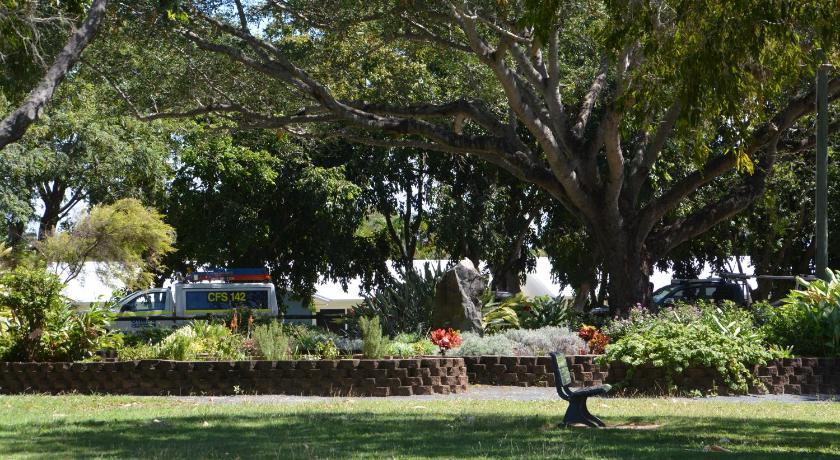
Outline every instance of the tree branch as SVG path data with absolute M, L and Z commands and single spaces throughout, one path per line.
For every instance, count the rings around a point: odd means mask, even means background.
M 24 101 L 19 108 L 0 121 L 0 149 L 11 143 L 20 139 L 32 123 L 39 118 L 46 106 L 52 98 L 55 90 L 70 70 L 76 63 L 84 50 L 95 37 L 106 13 L 107 0 L 94 0 L 85 19 L 79 28 L 73 31 L 65 45 L 56 57 L 53 63 L 39 83 Z

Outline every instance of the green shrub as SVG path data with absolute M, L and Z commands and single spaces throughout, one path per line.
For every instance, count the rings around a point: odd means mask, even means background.
M 179 329 L 168 336 L 158 345 L 156 358 L 183 361 L 196 359 L 200 349 L 194 330 L 189 326 Z
M 166 359 L 183 361 L 188 360 L 240 360 L 248 358 L 245 352 L 245 339 L 242 335 L 233 333 L 230 329 L 221 324 L 202 321 L 194 321 L 190 325 L 177 329 L 156 345 L 142 344 L 121 348 L 118 352 L 119 359 Z
M 625 323 L 623 336 L 606 347 L 606 354 L 600 359 L 605 363 L 617 361 L 627 364 L 631 370 L 645 365 L 664 369 L 670 387 L 674 377 L 692 366 L 713 368 L 719 372 L 726 386 L 734 391 L 745 392 L 750 384 L 761 384 L 754 379 L 750 369 L 753 365 L 764 363 L 773 356 L 764 348 L 764 335 L 754 328 L 751 313 L 729 304 L 719 307 L 701 303 L 695 306 L 683 305 Z
M 322 359 L 329 360 L 333 360 L 338 358 L 340 353 L 334 342 L 331 340 L 329 340 L 324 342 L 320 342 L 316 348 L 316 354 Z
M 478 334 L 470 332 L 465 332 L 461 334 L 462 342 L 460 346 L 449 351 L 447 355 L 458 356 L 514 356 L 517 344 L 502 334 L 482 336 Z
M 173 332 L 173 328 L 154 327 L 150 327 L 124 334 L 123 341 L 126 346 L 132 346 L 144 344 L 156 345 L 160 343 L 169 335 Z
M 159 357 L 157 345 L 141 343 L 131 345 L 117 348 L 117 358 L 122 361 L 128 361 L 148 359 L 155 359 Z
M 538 329 L 516 329 L 506 330 L 502 334 L 516 344 L 514 350 L 515 354 L 521 356 L 543 356 L 550 352 L 566 355 L 587 354 L 587 346 L 585 341 L 579 337 L 577 333 L 563 327 L 546 326 Z
M 316 353 L 320 343 L 331 341 L 335 344 L 339 339 L 339 335 L 324 329 L 308 325 L 294 324 L 279 324 L 284 332 L 290 339 L 291 348 L 295 354 L 309 354 Z
M 116 335 L 108 333 L 107 328 L 113 316 L 105 306 L 94 306 L 87 312 L 77 313 L 66 298 L 61 295 L 63 285 L 55 275 L 48 273 L 43 269 L 20 268 L 0 275 L 0 310 L 7 312 L 3 326 L 2 359 L 28 361 L 70 361 L 87 359 L 104 346 L 116 346 L 119 340 Z
M 383 332 L 378 317 L 369 318 L 361 317 L 358 322 L 361 331 L 363 343 L 363 347 L 362 351 L 365 358 L 378 359 L 385 355 L 387 351 L 388 342 L 387 338 L 383 336 Z
M 468 332 L 462 333 L 462 345 L 448 353 L 454 356 L 492 356 L 496 355 L 513 356 L 544 356 L 550 352 L 554 352 L 566 355 L 573 355 L 587 352 L 586 344 L 576 333 L 565 328 L 548 326 L 537 329 L 509 329 L 496 334 L 483 336 Z
M 807 282 L 800 279 L 799 282 L 804 286 L 804 290 L 792 290 L 783 301 L 782 305 L 774 309 L 767 309 L 765 313 L 766 320 L 761 329 L 766 333 L 768 342 L 783 347 L 793 347 L 793 352 L 798 355 L 821 356 L 840 356 L 840 281 L 838 281 L 839 272 L 828 271 L 830 281 L 818 280 Z
M 252 337 L 256 343 L 258 349 L 264 359 L 271 360 L 288 360 L 290 356 L 289 348 L 290 344 L 290 340 L 281 324 L 275 320 L 267 324 L 255 326 Z
M 413 334 L 409 335 L 398 335 L 393 341 L 389 342 L 386 352 L 387 355 L 397 356 L 406 358 L 409 357 L 435 355 L 438 349 L 429 339 L 420 338 Z
M 536 296 L 519 312 L 522 327 L 528 329 L 536 329 L 547 326 L 568 327 L 572 327 L 578 315 L 575 309 L 573 300 L 560 297 L 554 298 L 547 296 Z

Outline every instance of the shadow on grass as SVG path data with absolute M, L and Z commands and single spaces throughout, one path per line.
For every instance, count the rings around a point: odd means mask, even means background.
M 655 420 L 624 417 L 622 423 L 662 423 L 662 428 L 650 431 L 618 430 L 592 430 L 556 428 L 557 418 L 520 416 L 456 415 L 450 418 L 442 414 L 391 413 L 316 411 L 238 415 L 206 415 L 92 421 L 54 421 L 14 427 L 0 425 L 0 451 L 37 458 L 49 457 L 182 458 L 448 458 L 484 457 L 498 458 L 708 458 L 716 454 L 701 452 L 704 445 L 719 443 L 723 435 L 731 440 L 726 445 L 741 459 L 764 459 L 787 454 L 800 459 L 829 458 L 829 454 L 806 452 L 810 449 L 826 448 L 830 439 L 839 439 L 840 425 L 832 423 L 803 423 L 777 419 L 761 420 L 720 417 L 660 417 Z

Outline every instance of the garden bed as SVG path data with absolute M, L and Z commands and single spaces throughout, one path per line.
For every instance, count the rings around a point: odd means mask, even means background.
M 191 395 L 274 394 L 332 396 L 402 396 L 459 393 L 467 390 L 466 366 L 462 358 L 424 358 L 420 359 L 385 359 L 381 360 L 353 359 L 306 361 L 204 361 L 200 362 L 153 360 L 118 362 L 30 363 L 0 362 L 0 393 L 7 394 L 29 393 L 96 393 L 146 395 Z

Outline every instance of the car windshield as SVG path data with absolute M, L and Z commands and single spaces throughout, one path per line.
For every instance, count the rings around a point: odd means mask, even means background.
M 678 286 L 669 285 L 671 286 L 666 286 L 659 289 L 655 291 L 652 295 L 652 301 L 655 303 L 659 303 Z

